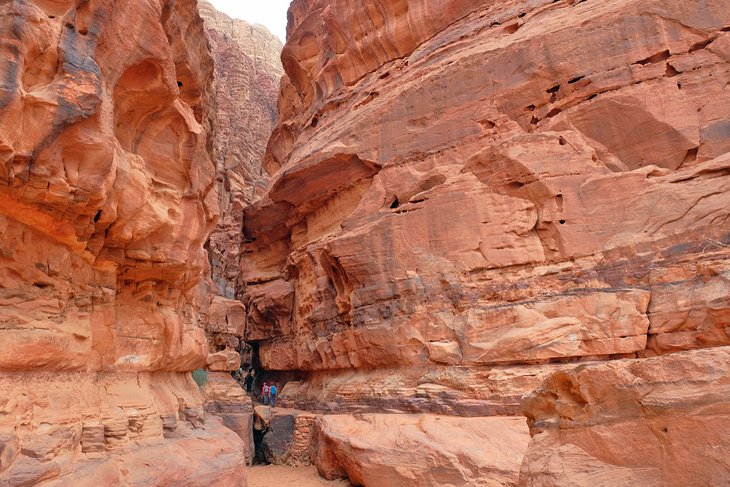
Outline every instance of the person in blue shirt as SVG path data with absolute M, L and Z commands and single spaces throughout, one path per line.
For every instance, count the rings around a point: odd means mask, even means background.
M 269 387 L 270 397 L 270 402 L 272 407 L 276 407 L 276 402 L 277 392 L 278 392 L 276 384 L 271 384 L 270 389 Z

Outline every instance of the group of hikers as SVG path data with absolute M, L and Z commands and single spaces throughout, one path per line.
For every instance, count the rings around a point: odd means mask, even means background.
M 276 384 L 273 383 L 269 385 L 266 381 L 265 383 L 264 381 L 262 389 L 262 394 L 264 405 L 270 405 L 274 408 L 276 405 L 276 399 L 278 390 Z
M 276 405 L 276 400 L 278 392 L 277 384 L 264 382 L 262 387 L 261 394 L 264 405 L 270 405 L 274 408 Z M 239 383 L 243 380 L 243 386 L 247 393 L 251 393 L 253 385 L 254 379 L 251 368 L 242 380 L 243 368 L 240 369 L 232 373 L 234 377 Z

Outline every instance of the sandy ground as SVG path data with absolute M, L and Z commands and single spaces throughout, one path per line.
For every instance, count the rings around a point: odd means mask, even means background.
M 247 471 L 248 475 L 248 487 L 276 487 L 280 486 L 287 487 L 348 487 L 352 484 L 346 481 L 328 481 L 320 477 L 317 471 L 316 467 L 295 467 L 270 465 L 249 467 Z

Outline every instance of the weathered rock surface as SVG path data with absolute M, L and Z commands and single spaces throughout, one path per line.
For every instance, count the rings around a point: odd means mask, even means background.
M 288 382 L 282 390 L 277 403 L 286 407 L 293 406 L 330 413 L 372 413 L 391 411 L 463 416 L 467 417 L 501 415 L 521 415 L 520 401 L 524 392 L 536 389 L 551 372 L 562 369 L 563 365 L 473 367 L 436 365 L 429 367 L 413 367 L 381 368 L 369 370 L 346 369 L 341 371 L 320 371 L 307 374 L 305 380 Z
M 207 413 L 221 417 L 224 425 L 235 432 L 243 442 L 243 453 L 247 463 L 251 465 L 255 452 L 255 448 L 253 436 L 253 402 L 245 393 L 237 382 L 227 373 L 217 372 L 219 373 L 208 373 L 207 382 L 203 388 L 205 399 L 205 409 Z
M 269 369 L 317 369 L 423 363 L 478 364 L 641 353 L 649 347 L 656 352 L 728 343 L 722 320 L 687 320 L 665 309 L 648 308 L 652 295 L 675 294 L 681 286 L 703 285 L 719 294 L 717 298 L 689 297 L 685 307 L 711 316 L 727 313 L 729 303 L 720 296 L 727 283 L 728 143 L 723 127 L 729 113 L 706 101 L 724 92 L 728 77 L 724 28 L 730 21 L 722 1 L 695 8 L 693 2 L 616 2 L 608 4 L 535 2 L 528 7 L 506 2 L 478 7 L 468 2 L 450 2 L 440 10 L 396 9 L 383 19 L 385 39 L 358 41 L 353 31 L 366 24 L 367 11 L 348 9 L 344 2 L 295 2 L 291 10 L 296 21 L 284 53 L 289 77 L 281 97 L 282 117 L 266 155 L 273 166 L 282 165 L 263 200 L 252 208 L 246 226 L 254 256 L 243 267 L 254 297 L 257 283 L 279 277 L 292 283 L 296 305 L 289 323 L 273 320 L 261 345 L 261 360 Z M 575 29 L 566 28 L 566 18 L 602 39 L 573 51 Z M 341 56 L 325 55 L 340 25 L 349 36 Z M 697 70 L 668 69 L 693 57 Z M 617 33 L 633 29 L 647 35 L 618 39 Z M 676 99 L 672 109 L 660 110 L 660 99 Z M 287 298 L 270 305 L 274 317 Z M 658 62 L 651 54 L 670 52 Z M 403 19 L 403 29 L 387 30 Z
M 201 1 L 199 6 L 214 62 L 213 102 L 215 107 L 212 143 L 214 161 L 216 165 L 216 182 L 221 210 L 221 219 L 211 235 L 208 247 L 212 266 L 212 275 L 218 294 L 230 299 L 240 297 L 239 288 L 240 263 L 243 240 L 243 209 L 261 196 L 270 176 L 263 170 L 261 161 L 269 137 L 276 121 L 276 105 L 280 79 L 283 74 L 280 58 L 282 46 L 278 38 L 261 25 L 251 25 L 242 20 L 233 19 L 218 11 L 209 2 Z
M 317 415 L 303 411 L 280 408 L 270 408 L 262 406 L 256 409 L 259 416 L 259 422 L 266 425 L 266 430 L 262 440 L 262 451 L 265 461 L 271 464 L 298 466 L 311 465 L 311 451 L 313 439 L 313 425 Z
M 523 404 L 533 438 L 523 463 L 520 484 L 528 486 L 640 485 L 665 486 L 706 485 L 718 486 L 727 484 L 730 477 L 730 440 L 726 433 L 730 420 L 730 346 L 707 350 L 695 350 L 659 357 L 580 366 L 570 371 L 554 373 L 541 388 L 526 397 Z
M 283 404 L 332 411 L 369 411 L 381 406 L 391 410 L 471 415 L 515 414 L 518 400 L 558 369 L 593 381 L 577 364 L 612 360 L 611 368 L 685 350 L 689 367 L 695 350 L 730 345 L 730 106 L 726 102 L 730 78 L 730 11 L 725 0 L 664 2 L 659 0 L 493 2 L 393 0 L 358 5 L 338 0 L 295 0 L 291 5 L 278 123 L 268 145 L 264 166 L 274 174 L 263 197 L 245 211 L 242 278 L 246 285 L 247 339 L 254 342 L 262 366 L 271 371 L 301 371 L 282 391 Z M 578 457 L 554 435 L 535 442 L 529 458 L 548 461 L 534 471 L 551 474 Z M 623 445 L 623 454 L 633 459 L 627 474 L 640 478 L 644 446 L 636 442 Z M 367 455 L 354 448 L 343 453 L 338 465 L 367 463 Z M 710 411 L 724 406 L 718 395 L 708 394 L 696 406 Z M 613 388 L 632 390 L 631 375 L 617 373 Z M 665 387 L 680 394 L 691 382 L 691 374 Z M 614 464 L 586 446 L 590 465 Z M 383 486 L 381 480 L 363 479 L 353 466 L 346 473 L 358 482 Z M 610 419 L 597 410 L 591 421 L 610 430 Z M 587 443 L 593 431 L 587 427 L 574 433 Z M 690 453 L 685 461 L 703 465 L 703 457 Z M 351 442 L 360 442 L 368 433 L 352 431 Z M 698 430 L 696 443 L 714 438 Z M 656 466 L 656 447 L 647 461 Z
M 730 15 L 723 1 L 700 2 L 502 2 L 479 5 L 454 0 L 434 8 L 426 2 L 387 1 L 381 15 L 373 16 L 370 8 L 352 9 L 346 2 L 294 1 L 291 11 L 290 37 L 282 55 L 287 73 L 279 104 L 281 119 L 268 146 L 267 166 L 276 172 L 264 198 L 247 211 L 245 231 L 251 256 L 241 266 L 248 286 L 249 338 L 258 341 L 261 363 L 268 369 L 322 371 L 352 368 L 400 368 L 441 364 L 471 367 L 642 356 L 730 343 L 727 327 L 730 237 L 730 164 L 729 107 L 709 101 L 726 95 Z
M 215 417 L 206 417 L 198 388 L 188 373 L 172 372 L 123 372 L 97 373 L 57 372 L 7 372 L 0 375 L 1 407 L 4 414 L 0 416 L 0 485 L 83 486 L 208 486 L 213 474 L 223 487 L 246 485 L 242 441 Z
M 314 430 L 315 442 L 314 464 L 325 478 L 349 477 L 356 485 L 392 487 L 408 485 L 429 486 L 494 486 L 517 485 L 519 466 L 530 438 L 523 418 L 504 417 L 482 418 L 462 418 L 428 415 L 383 414 L 355 416 L 324 416 L 316 418 Z
M 0 4 L 0 286 L 0 434 L 3 438 L 0 485 L 208 485 L 213 474 L 222 485 L 246 485 L 242 441 L 215 419 L 206 419 L 201 396 L 188 371 L 205 364 L 208 348 L 200 320 L 209 299 L 203 277 L 210 272 L 204 244 L 219 212 L 214 183 L 215 169 L 208 152 L 210 82 L 214 69 L 194 0 L 52 1 L 33 0 Z

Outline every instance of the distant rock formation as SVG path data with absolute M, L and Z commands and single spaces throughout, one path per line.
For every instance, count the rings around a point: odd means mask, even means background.
M 323 0 L 294 0 L 290 9 L 279 117 L 263 163 L 274 175 L 264 196 L 245 212 L 242 278 L 246 283 L 247 339 L 255 341 L 262 366 L 270 371 L 297 372 L 299 379 L 282 390 L 283 403 L 323 411 L 441 412 L 460 416 L 517 415 L 523 409 L 531 419 L 533 439 L 521 473 L 524 485 L 584 485 L 620 470 L 619 485 L 645 483 L 680 452 L 684 436 L 659 432 L 678 404 L 684 426 L 703 425 L 696 433 L 716 447 L 716 454 L 692 453 L 675 467 L 696 464 L 694 480 L 711 485 L 728 472 L 729 444 L 705 428 L 712 413 L 727 427 L 728 394 L 694 394 L 693 378 L 726 390 L 725 372 L 699 369 L 702 363 L 722 364 L 730 360 L 730 147 L 728 89 L 730 78 L 730 12 L 725 1 L 467 1 L 389 0 L 360 4 Z M 665 409 L 660 398 L 644 397 L 657 384 L 679 398 Z M 635 439 L 619 446 L 617 432 L 625 427 L 635 432 Z M 639 402 L 632 407 L 604 402 L 614 395 Z M 686 486 L 688 475 L 663 478 L 666 483 Z M 369 458 L 350 461 L 351 470 L 377 457 L 357 450 Z M 597 434 L 611 437 L 604 446 L 593 441 Z M 660 379 L 673 368 L 677 379 Z M 644 448 L 652 432 L 652 455 Z
M 276 104 L 283 70 L 280 59 L 282 43 L 261 25 L 252 26 L 244 21 L 228 17 L 206 2 L 199 2 L 199 11 L 204 22 L 214 66 L 212 89 L 212 154 L 216 167 L 215 185 L 222 214 L 206 245 L 209 255 L 214 296 L 204 320 L 208 339 L 209 352 L 206 367 L 210 371 L 209 382 L 204 389 L 207 410 L 221 417 L 226 425 L 238 434 L 244 442 L 244 452 L 247 462 L 251 462 L 254 456 L 252 404 L 239 385 L 226 373 L 251 364 L 251 352 L 243 341 L 246 310 L 240 299 L 242 292 L 239 278 L 243 245 L 243 209 L 259 198 L 270 178 L 261 165 L 267 142 L 276 121 Z
M 213 100 L 214 108 L 212 145 L 217 174 L 216 179 L 222 218 L 211 235 L 209 248 L 215 287 L 221 296 L 230 299 L 240 298 L 238 282 L 242 244 L 243 210 L 261 196 L 270 178 L 261 163 L 268 139 L 276 123 L 277 115 L 276 104 L 283 70 L 280 59 L 282 45 L 278 38 L 259 25 L 251 25 L 242 20 L 230 18 L 203 1 L 199 5 L 214 62 Z
M 210 270 L 204 244 L 216 220 L 219 206 L 214 184 L 215 168 L 209 157 L 211 58 L 195 0 L 45 1 L 2 2 L 0 18 L 0 230 L 0 485 L 54 485 L 205 486 L 214 476 L 218 485 L 246 485 L 242 440 L 213 417 L 206 419 L 201 395 L 189 372 L 205 363 L 208 351 L 204 330 L 200 323 L 210 298 L 203 278 Z

